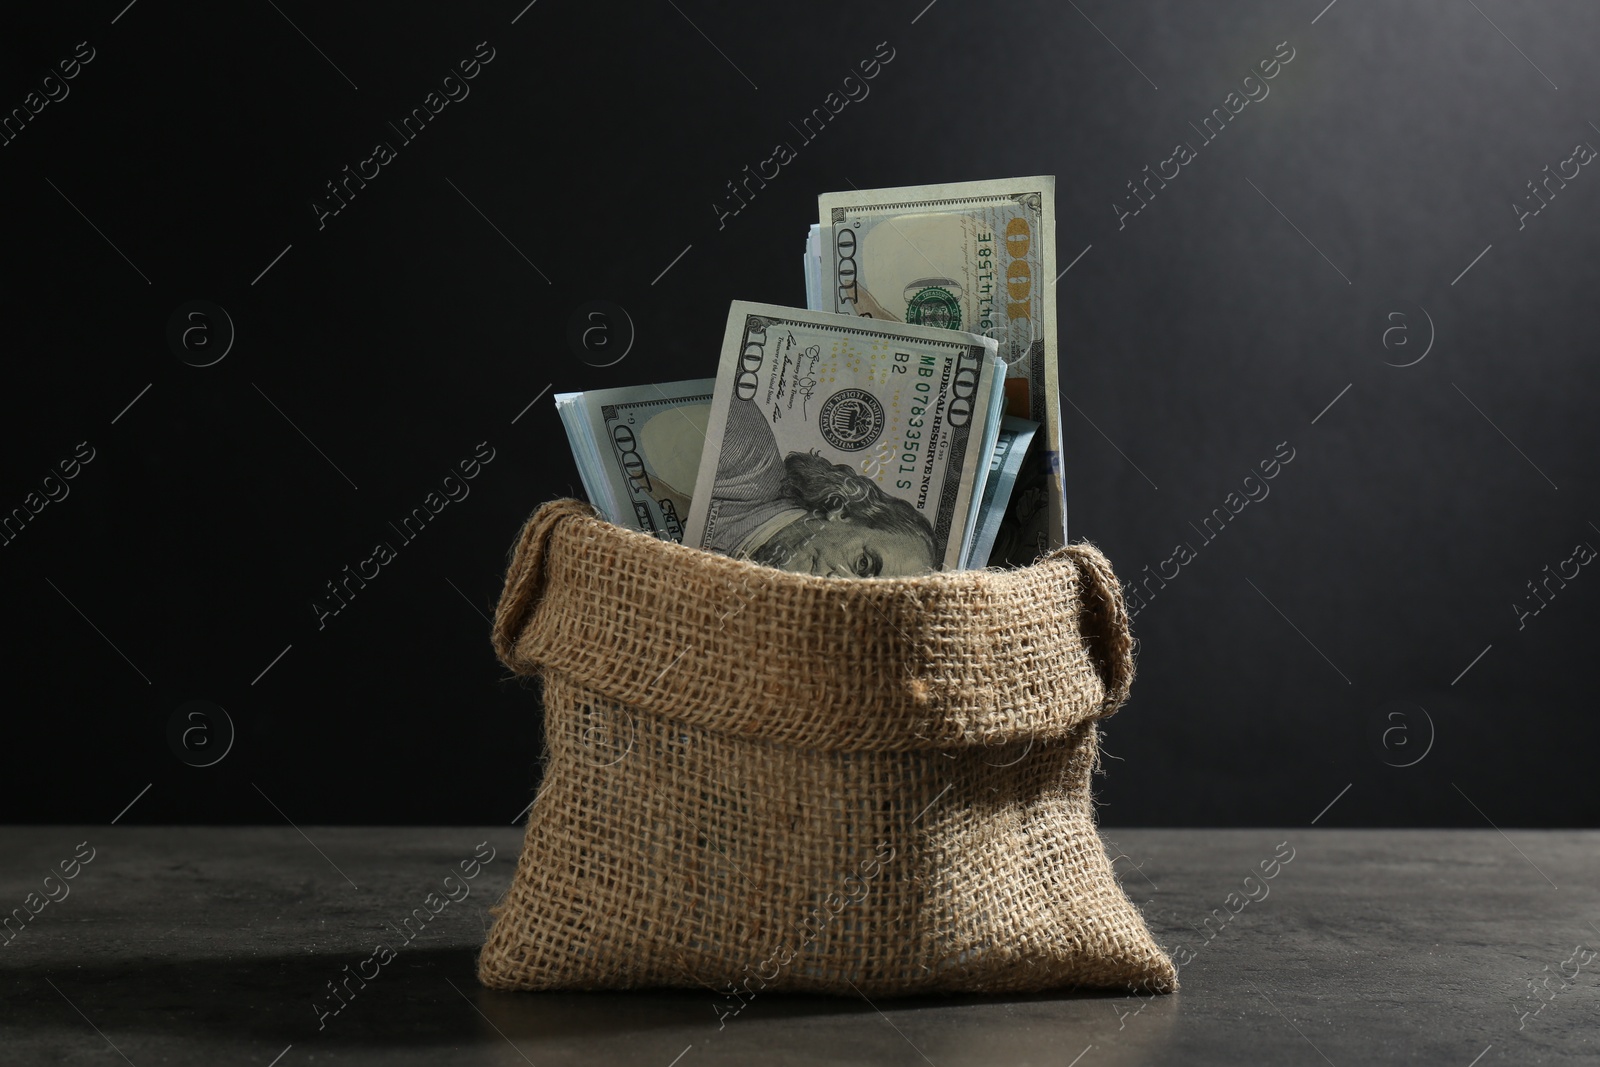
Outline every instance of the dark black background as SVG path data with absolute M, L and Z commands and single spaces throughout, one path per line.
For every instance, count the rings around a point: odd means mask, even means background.
M 1319 825 L 1595 825 L 1593 648 L 1600 577 L 1587 568 L 1520 630 L 1512 605 L 1582 540 L 1597 545 L 1595 227 L 1600 178 L 1588 167 L 1520 231 L 1511 203 L 1580 141 L 1600 144 L 1592 6 L 1565 3 L 1113 3 L 755 4 L 519 2 L 436 6 L 110 2 L 6 14 L 0 108 L 18 107 L 46 69 L 87 39 L 97 56 L 0 154 L 6 272 L 0 509 L 9 512 L 85 439 L 96 457 L 0 554 L 6 623 L 3 808 L 10 821 L 108 822 L 138 795 L 124 822 L 508 822 L 534 795 L 540 735 L 536 695 L 495 663 L 486 624 L 518 523 L 541 501 L 578 488 L 549 392 L 711 375 L 730 298 L 802 304 L 801 241 L 823 190 L 1056 173 L 1059 260 L 1059 327 L 1071 534 L 1100 544 L 1129 583 L 1189 541 L 1200 553 L 1136 618 L 1141 670 L 1130 704 L 1107 724 L 1104 824 L 1249 825 L 1307 821 L 1338 797 Z M 395 562 L 320 630 L 309 602 L 484 440 L 496 458 Z M 322 230 L 310 203 L 483 40 L 495 59 Z M 1199 157 L 1120 230 L 1112 203 L 1285 40 L 1295 58 Z M 204 369 L 182 363 L 165 338 L 171 313 L 195 298 L 225 307 L 238 333 L 228 357 Z M 574 310 L 596 298 L 624 307 L 638 334 L 626 360 L 589 367 L 565 340 Z M 225 708 L 238 737 L 211 768 L 184 766 L 166 741 L 173 711 L 196 698 Z M 1213 544 L 1191 529 L 1282 441 L 1296 458 Z M 895 58 L 810 145 L 790 129 L 886 40 Z M 782 140 L 799 156 L 720 230 L 713 202 Z

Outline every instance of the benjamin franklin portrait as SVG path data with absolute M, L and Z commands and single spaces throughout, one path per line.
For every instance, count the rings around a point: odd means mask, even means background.
M 931 525 L 910 503 L 888 495 L 872 480 L 842 464 L 835 464 L 812 452 L 792 452 L 782 457 L 770 426 L 753 402 L 733 400 L 729 406 L 712 498 L 708 548 L 786 570 L 825 576 L 889 577 L 919 574 L 938 569 L 939 561 Z

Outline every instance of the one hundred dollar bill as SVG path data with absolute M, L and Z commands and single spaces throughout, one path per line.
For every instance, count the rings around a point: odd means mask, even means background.
M 980 568 L 1005 561 L 991 557 L 1026 455 L 1036 436 L 1038 423 L 1008 415 L 1003 417 L 995 445 L 991 453 L 991 465 L 979 505 L 976 527 L 968 547 L 964 566 Z
M 956 331 L 736 301 L 729 312 L 700 466 L 683 543 L 791 570 L 827 576 L 888 577 L 959 567 L 966 533 L 987 472 L 998 419 L 989 417 L 1004 371 L 993 339 Z
M 555 403 L 573 450 L 588 499 L 608 521 L 673 541 L 681 541 L 706 436 L 714 379 L 556 394 Z
M 999 530 L 989 556 L 989 565 L 1021 567 L 1034 563 L 1038 557 L 1048 551 L 1049 496 L 1046 487 L 1044 450 L 1036 434 L 1035 440 L 1024 456 L 1017 479 L 1000 520 Z
M 819 199 L 822 248 L 821 308 L 883 320 L 957 329 L 995 338 L 1006 366 L 1006 412 L 1041 424 L 1046 435 L 1040 472 L 1050 506 L 1044 549 L 1065 543 L 1065 504 L 1061 480 L 1061 438 L 1056 341 L 1054 177 L 1044 176 L 823 194 Z

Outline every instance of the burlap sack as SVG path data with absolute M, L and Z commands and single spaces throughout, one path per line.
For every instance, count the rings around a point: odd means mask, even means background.
M 1021 570 L 950 572 L 909 579 L 837 579 L 794 574 L 674 544 L 598 520 L 587 504 L 561 499 L 542 506 L 524 527 L 513 554 L 493 629 L 496 653 L 515 672 L 542 677 L 548 760 L 513 883 L 499 906 L 477 969 L 484 985 L 511 990 L 706 985 L 740 1002 L 760 989 L 901 995 L 929 991 L 1028 991 L 1075 984 L 1170 991 L 1177 972 L 1115 880 L 1093 820 L 1089 779 L 1098 757 L 1096 722 L 1124 702 L 1134 667 L 1120 586 L 1099 550 L 1076 544 Z

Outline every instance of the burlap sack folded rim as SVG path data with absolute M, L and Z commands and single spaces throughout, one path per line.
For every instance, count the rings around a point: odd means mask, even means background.
M 498 659 L 519 676 L 558 671 L 609 699 L 717 731 L 820 750 L 896 750 L 994 745 L 1033 738 L 1066 737 L 1083 723 L 1109 717 L 1126 701 L 1134 674 L 1133 642 L 1120 584 L 1102 552 L 1085 541 L 1057 549 L 1027 567 L 939 572 L 908 578 L 831 578 L 788 572 L 659 539 L 602 520 L 588 503 L 564 497 L 542 504 L 524 525 L 513 548 L 491 635 Z M 562 582 L 561 606 L 540 605 L 549 582 Z

